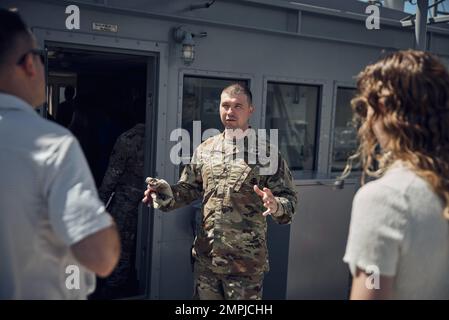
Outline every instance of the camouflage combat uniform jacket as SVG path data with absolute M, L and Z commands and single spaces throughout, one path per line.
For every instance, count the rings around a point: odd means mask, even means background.
M 138 124 L 124 133 L 117 139 L 110 157 L 108 167 L 99 190 L 100 198 L 106 203 L 113 192 L 116 192 L 111 204 L 111 214 L 113 214 L 115 219 L 123 219 L 124 212 L 128 212 L 134 219 L 136 215 L 134 212 L 140 203 L 144 165 L 144 148 L 145 128 L 145 124 Z
M 190 164 L 186 165 L 177 184 L 171 186 L 174 198 L 169 205 L 161 208 L 162 212 L 178 208 L 188 204 L 202 197 L 202 222 L 201 227 L 195 239 L 192 253 L 197 262 L 208 268 L 215 273 L 243 275 L 248 274 L 260 274 L 269 271 L 267 243 L 267 218 L 261 214 L 266 210 L 261 199 L 253 190 L 253 186 L 257 184 L 261 190 L 264 186 L 270 189 L 278 202 L 278 211 L 271 216 L 278 224 L 285 224 L 290 223 L 297 204 L 297 196 L 286 161 L 278 154 L 278 168 L 276 173 L 272 175 L 260 175 L 259 171 L 261 167 L 259 160 L 254 164 L 247 160 L 250 152 L 259 152 L 258 148 L 248 148 L 247 137 L 242 151 L 238 144 L 228 141 L 222 133 L 203 142 L 195 151 Z M 235 155 L 240 152 L 245 156 L 239 158 Z
M 117 292 L 107 292 L 105 287 L 102 298 L 117 298 L 123 296 L 134 294 L 126 292 L 126 289 L 132 290 L 135 273 L 134 265 L 136 248 L 137 234 L 138 207 L 141 202 L 141 191 L 143 186 L 144 164 L 144 148 L 145 128 L 144 124 L 139 123 L 129 130 L 124 133 L 117 139 L 110 157 L 108 167 L 99 190 L 99 194 L 104 203 L 107 203 L 113 191 L 115 194 L 110 203 L 108 210 L 115 220 L 120 235 L 121 249 L 121 254 L 118 264 L 111 275 L 99 283 L 99 287 L 104 286 L 117 288 Z

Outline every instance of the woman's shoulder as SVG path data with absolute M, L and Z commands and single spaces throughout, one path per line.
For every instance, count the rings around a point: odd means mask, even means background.
M 387 193 L 393 191 L 396 193 L 405 193 L 414 187 L 426 188 L 428 187 L 426 181 L 420 177 L 417 173 L 403 163 L 399 162 L 394 164 L 391 168 L 386 171 L 384 175 L 376 180 L 370 182 L 364 185 L 359 191 L 365 192 L 370 191 L 377 191 L 381 193 Z
M 382 177 L 363 186 L 358 190 L 354 199 L 354 205 L 364 207 L 369 206 L 394 208 L 400 211 L 407 211 L 410 206 L 415 206 L 417 202 L 426 202 L 435 200 L 438 198 L 431 188 L 429 184 L 413 170 L 405 165 L 399 163 L 390 168 Z

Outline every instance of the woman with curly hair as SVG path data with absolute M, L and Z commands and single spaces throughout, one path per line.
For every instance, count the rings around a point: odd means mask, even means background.
M 449 97 L 449 75 L 444 65 L 431 53 L 408 50 L 390 54 L 376 63 L 368 66 L 359 74 L 357 83 L 358 91 L 356 97 L 351 102 L 359 128 L 360 145 L 358 154 L 363 168 L 362 184 L 367 176 L 379 178 L 364 185 L 359 189 L 353 201 L 352 213 L 349 236 L 344 260 L 349 266 L 353 276 L 351 299 L 449 299 Z

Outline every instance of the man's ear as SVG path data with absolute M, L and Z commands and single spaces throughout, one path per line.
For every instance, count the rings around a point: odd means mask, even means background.
M 250 105 L 250 113 L 253 113 L 255 109 L 253 105 Z
M 34 55 L 30 53 L 31 54 L 27 54 L 24 61 L 21 66 L 27 76 L 31 77 L 35 77 L 37 73 L 36 66 L 35 57 Z

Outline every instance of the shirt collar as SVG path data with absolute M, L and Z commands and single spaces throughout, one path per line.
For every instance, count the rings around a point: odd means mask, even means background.
M 232 131 L 235 129 L 225 129 L 222 134 L 222 136 L 224 140 L 229 142 L 230 140 L 231 142 L 235 139 L 234 138 L 238 140 L 244 138 L 254 131 L 254 129 L 250 126 L 244 131 L 240 133 L 242 134 L 237 134 L 237 131 L 235 135 L 232 135 Z M 231 131 L 231 135 L 229 136 L 226 135 L 227 130 Z
M 33 107 L 25 101 L 22 99 L 16 96 L 9 94 L 0 92 L 0 109 L 8 109 L 19 110 L 29 112 L 34 114 L 37 115 L 37 114 Z

